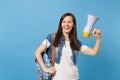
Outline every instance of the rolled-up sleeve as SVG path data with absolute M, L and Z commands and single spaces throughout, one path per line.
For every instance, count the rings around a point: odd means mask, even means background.
M 49 41 L 46 39 L 41 43 L 46 46 L 47 46 L 47 48 L 51 45 Z
M 87 45 L 82 44 L 80 51 L 81 52 L 83 53 L 88 47 Z

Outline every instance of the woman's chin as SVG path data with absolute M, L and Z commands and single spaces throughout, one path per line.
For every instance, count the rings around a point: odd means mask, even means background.
M 66 34 L 70 34 L 70 31 L 65 31 L 64 33 Z

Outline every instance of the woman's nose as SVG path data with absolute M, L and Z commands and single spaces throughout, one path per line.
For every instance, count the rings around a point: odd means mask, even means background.
M 69 25 L 66 21 L 65 25 Z

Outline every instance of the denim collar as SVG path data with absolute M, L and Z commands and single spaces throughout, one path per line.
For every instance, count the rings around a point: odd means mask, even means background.
M 58 47 L 59 47 L 56 59 L 57 64 L 58 63 L 60 63 L 60 61 L 62 54 L 62 50 L 65 43 L 65 38 L 63 34 L 62 35 L 60 39 L 60 43 Z M 76 50 L 73 50 L 71 47 L 72 51 L 72 56 L 73 54 L 72 58 L 74 65 L 76 64 L 77 54 Z
M 61 35 L 60 41 L 65 41 L 64 35 L 62 33 L 62 37 Z

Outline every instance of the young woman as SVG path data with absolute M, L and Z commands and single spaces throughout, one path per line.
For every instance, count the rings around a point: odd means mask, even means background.
M 42 69 L 46 72 L 54 74 L 52 78 L 52 80 L 79 80 L 78 71 L 78 69 L 76 63 L 78 52 L 80 52 L 84 54 L 91 55 L 93 56 L 98 55 L 100 49 L 101 35 L 101 31 L 97 29 L 96 28 L 93 32 L 93 34 L 96 38 L 96 41 L 94 46 L 95 47 L 91 48 L 81 43 L 82 42 L 78 40 L 77 35 L 76 24 L 76 20 L 73 14 L 71 13 L 65 13 L 61 18 L 59 24 L 57 33 L 51 34 L 49 34 L 43 42 L 38 48 L 35 53 L 35 55 L 39 64 L 40 64 Z M 51 55 L 52 45 L 56 47 L 55 65 L 55 66 L 51 68 L 47 68 L 45 65 L 41 56 L 43 51 L 47 49 L 48 49 L 50 53 L 48 53 L 48 55 L 51 59 Z

